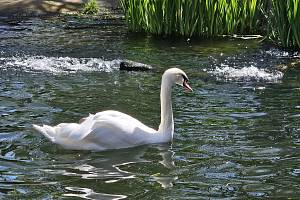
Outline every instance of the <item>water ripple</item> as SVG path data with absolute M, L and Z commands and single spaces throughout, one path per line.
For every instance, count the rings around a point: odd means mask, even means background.
M 87 188 L 73 187 L 66 187 L 66 189 L 70 191 L 70 193 L 66 193 L 62 196 L 69 197 L 78 197 L 86 199 L 101 199 L 106 200 L 111 199 L 116 200 L 128 198 L 126 197 L 128 196 L 122 195 L 109 194 L 103 193 L 99 193 L 95 192 L 91 189 Z

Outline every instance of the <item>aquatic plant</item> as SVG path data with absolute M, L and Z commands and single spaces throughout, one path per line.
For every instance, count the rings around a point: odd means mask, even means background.
M 283 47 L 300 47 L 300 4 L 299 0 L 289 0 L 285 1 L 277 0 L 120 0 L 125 13 L 125 18 L 130 31 L 139 32 L 143 31 L 160 35 L 173 35 L 209 37 L 215 37 L 221 35 L 246 34 L 263 34 L 267 36 L 272 35 L 272 38 L 280 43 Z
M 272 11 L 273 17 L 272 16 L 273 21 L 272 28 L 273 38 L 280 41 L 280 44 L 284 47 L 296 47 L 300 48 L 300 1 L 298 0 L 288 0 L 284 1 L 278 0 L 274 0 L 272 1 L 273 5 L 273 13 Z
M 263 4 L 264 0 L 180 0 L 122 0 L 120 1 L 125 13 L 125 18 L 127 22 L 129 29 L 136 32 L 144 31 L 156 34 L 175 34 L 187 36 L 191 36 L 195 35 L 200 36 L 215 36 L 223 34 L 230 34 L 237 33 L 241 34 L 248 33 L 246 34 L 253 33 L 259 29 L 261 15 L 260 8 Z
M 98 14 L 100 10 L 98 4 L 97 5 L 97 0 L 89 0 L 85 5 L 84 3 L 84 7 L 82 13 L 88 15 L 96 15 Z

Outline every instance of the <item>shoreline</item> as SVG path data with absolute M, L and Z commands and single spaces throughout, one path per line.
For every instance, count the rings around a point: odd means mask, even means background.
M 81 11 L 84 5 L 88 0 L 51 0 L 47 1 L 43 0 L 16 0 L 12 1 L 8 0 L 0 0 L 0 18 L 5 19 L 24 19 L 33 17 L 58 16 L 62 14 L 79 14 Z M 100 9 L 100 13 L 95 17 L 101 17 L 102 15 L 106 15 L 110 13 L 114 16 L 115 10 L 119 9 L 118 0 L 97 0 Z

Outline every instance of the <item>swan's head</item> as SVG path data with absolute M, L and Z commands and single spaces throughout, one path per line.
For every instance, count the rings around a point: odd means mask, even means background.
M 163 76 L 167 76 L 173 83 L 180 85 L 189 91 L 193 91 L 190 85 L 188 84 L 189 80 L 185 72 L 182 70 L 178 68 L 171 68 L 165 71 Z

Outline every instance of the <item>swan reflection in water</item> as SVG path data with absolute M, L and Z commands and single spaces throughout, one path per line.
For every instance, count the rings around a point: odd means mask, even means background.
M 62 151 L 67 154 L 63 154 L 60 148 L 58 152 L 53 152 L 57 163 L 49 167 L 45 167 L 41 170 L 49 174 L 57 176 L 63 176 L 64 182 L 64 187 L 67 192 L 65 192 L 64 196 L 71 197 L 78 197 L 88 199 L 122 199 L 128 196 L 125 194 L 108 194 L 113 184 L 124 180 L 141 178 L 150 182 L 156 181 L 163 188 L 173 187 L 173 182 L 178 178 L 174 176 L 163 175 L 162 172 L 171 171 L 176 168 L 173 159 L 174 153 L 171 149 L 169 144 L 155 144 L 153 145 L 146 145 L 132 148 L 102 152 L 80 152 L 80 154 L 73 151 Z M 70 179 L 64 177 L 73 177 L 72 180 L 76 179 L 75 183 L 68 182 Z M 70 159 L 75 161 L 70 163 Z M 60 163 L 62 162 L 69 162 L 67 163 Z M 53 148 L 49 151 L 53 151 Z
M 151 175 L 149 174 L 138 173 L 138 174 L 124 170 L 125 167 L 126 169 L 126 165 L 134 165 L 135 163 L 139 163 L 143 162 L 145 163 L 158 162 L 153 160 L 151 161 L 147 160 L 143 158 L 145 153 L 147 149 L 150 149 L 148 145 L 148 148 L 144 146 L 143 146 L 135 149 L 140 149 L 136 153 L 134 157 L 131 158 L 135 159 L 135 161 L 125 162 L 119 164 L 115 164 L 111 167 L 113 167 L 119 172 L 125 175 L 126 177 L 124 178 L 134 178 L 137 176 L 142 176 L 146 177 L 149 176 L 154 180 L 161 185 L 162 188 L 166 188 L 174 186 L 173 185 L 173 181 L 177 179 L 176 177 L 159 176 L 160 172 Z M 171 170 L 175 168 L 175 164 L 173 160 L 173 157 L 175 153 L 171 150 L 169 145 L 165 144 L 161 144 L 157 145 L 153 145 L 150 147 L 154 147 L 159 153 L 157 154 L 161 156 L 161 160 L 157 161 L 165 168 Z

